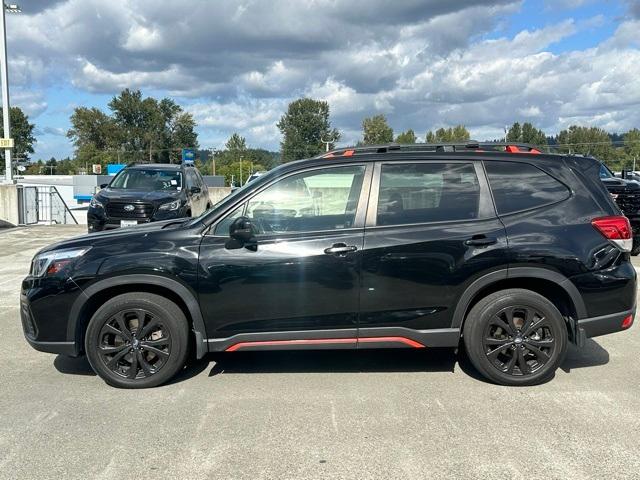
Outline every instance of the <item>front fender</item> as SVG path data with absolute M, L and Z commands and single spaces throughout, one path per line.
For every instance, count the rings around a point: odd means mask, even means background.
M 156 286 L 166 288 L 178 295 L 187 307 L 193 322 L 193 329 L 196 341 L 196 349 L 197 357 L 201 358 L 206 352 L 206 330 L 204 321 L 196 295 L 186 286 L 177 280 L 169 277 L 150 274 L 129 274 L 110 277 L 92 284 L 83 289 L 83 294 L 76 299 L 70 311 L 66 337 L 73 340 L 79 340 L 82 314 L 84 309 L 93 296 L 107 289 L 118 286 L 139 284 Z

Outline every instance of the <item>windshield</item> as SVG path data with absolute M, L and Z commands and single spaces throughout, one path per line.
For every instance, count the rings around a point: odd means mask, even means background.
M 179 171 L 151 169 L 139 169 L 125 169 L 118 174 L 110 184 L 110 188 L 134 190 L 155 191 L 180 191 L 182 188 L 182 173 Z
M 614 176 L 612 172 L 603 164 L 601 164 L 600 171 L 599 175 L 601 179 L 610 178 L 614 178 Z

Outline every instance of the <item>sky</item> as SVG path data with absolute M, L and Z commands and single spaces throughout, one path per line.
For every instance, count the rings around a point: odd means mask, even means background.
M 110 99 L 124 88 L 139 89 L 147 96 L 171 96 L 196 118 L 200 147 L 221 148 L 233 131 L 242 134 L 250 146 L 278 150 L 281 137 L 276 125 L 290 101 L 303 96 L 329 101 L 332 125 L 342 133 L 341 145 L 354 144 L 361 136 L 362 118 L 383 113 L 396 133 L 412 128 L 421 140 L 428 130 L 464 123 L 475 140 L 501 138 L 506 124 L 528 121 L 552 135 L 572 124 L 598 126 L 618 133 L 640 126 L 640 0 L 237 0 L 214 1 L 194 0 L 21 0 L 21 14 L 6 14 L 11 104 L 22 108 L 36 126 L 35 159 L 73 155 L 73 146 L 65 136 L 73 109 L 79 106 L 106 108 Z

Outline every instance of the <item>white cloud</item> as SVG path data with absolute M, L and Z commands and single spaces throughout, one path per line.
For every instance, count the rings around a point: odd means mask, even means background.
M 10 64 L 14 98 L 36 115 L 47 109 L 45 94 L 27 96 L 26 92 L 39 92 L 47 85 L 70 81 L 80 91 L 111 95 L 123 88 L 138 88 L 160 95 L 176 95 L 194 115 L 200 127 L 202 145 L 220 146 L 231 132 L 238 131 L 254 144 L 277 149 L 279 133 L 275 125 L 291 100 L 304 95 L 329 101 L 334 125 L 339 128 L 345 141 L 356 141 L 363 117 L 384 112 L 397 132 L 412 128 L 422 137 L 427 129 L 464 122 L 478 139 L 501 137 L 503 126 L 514 121 L 532 121 L 551 134 L 571 123 L 593 124 L 619 131 L 640 125 L 640 76 L 636 75 L 640 61 L 640 13 L 634 0 L 613 35 L 595 48 L 567 52 L 557 46 L 575 34 L 589 32 L 611 21 L 599 15 L 586 19 L 553 22 L 553 16 L 546 18 L 544 27 L 533 27 L 502 38 L 496 34 L 522 6 L 521 0 L 398 0 L 391 8 L 386 0 L 241 1 L 233 0 L 212 4 L 195 0 L 110 0 L 67 0 L 45 7 L 42 1 L 33 13 L 9 18 Z M 546 3 L 547 8 L 579 8 L 585 0 L 564 0 Z

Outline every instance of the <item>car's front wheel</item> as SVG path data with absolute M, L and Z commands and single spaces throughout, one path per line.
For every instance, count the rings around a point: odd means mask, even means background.
M 85 340 L 85 349 L 89 362 L 96 373 L 110 385 L 123 388 L 144 388 L 158 386 L 172 378 L 185 364 L 188 347 L 188 323 L 182 310 L 174 303 L 158 295 L 142 292 L 119 295 L 106 302 L 95 313 L 89 323 Z
M 521 289 L 509 289 L 494 293 L 480 300 L 471 310 L 466 318 L 463 333 L 466 350 L 471 361 L 478 371 L 493 382 L 503 385 L 533 385 L 541 383 L 551 378 L 566 354 L 568 338 L 568 331 L 563 316 L 553 304 L 544 297 L 532 291 Z

